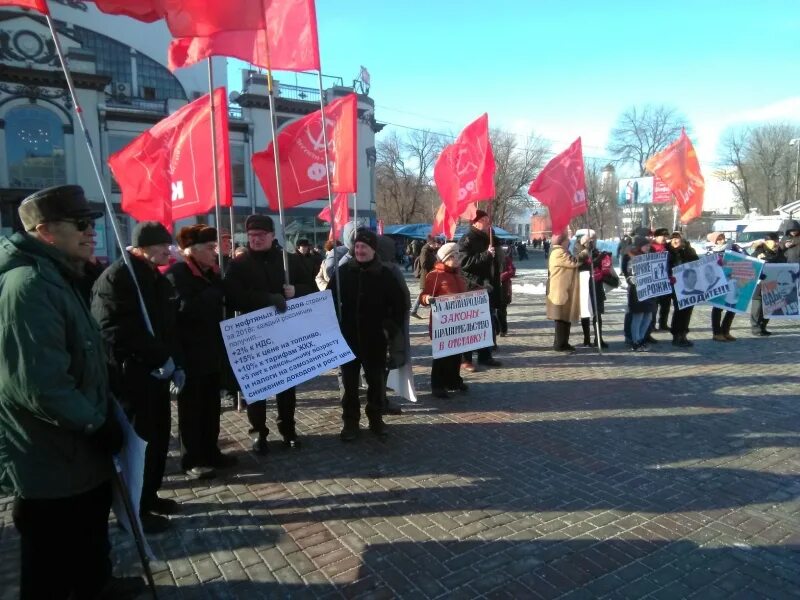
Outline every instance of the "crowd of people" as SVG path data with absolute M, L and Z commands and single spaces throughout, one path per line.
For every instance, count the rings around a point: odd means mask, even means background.
M 112 457 L 122 449 L 124 418 L 147 444 L 139 508 L 143 530 L 149 534 L 167 531 L 179 504 L 160 495 L 171 434 L 172 398 L 176 398 L 181 468 L 190 478 L 207 479 L 237 464 L 237 457 L 219 450 L 221 393 L 236 386 L 222 341 L 220 320 L 270 306 L 285 313 L 288 300 L 325 289 L 332 293 L 343 337 L 356 358 L 339 369 L 342 413 L 341 441 L 351 443 L 361 435 L 360 376 L 367 382 L 365 413 L 369 431 L 382 440 L 389 434 L 383 416 L 401 411 L 386 399 L 388 370 L 411 365 L 409 319 L 445 295 L 486 289 L 492 318 L 492 343 L 478 350 L 432 360 L 430 390 L 436 399 L 469 391 L 462 374 L 502 366 L 493 354 L 498 339 L 509 331 L 506 315 L 515 269 L 511 254 L 524 255 L 494 236 L 489 216 L 480 209 L 458 242 L 429 238 L 414 260 L 421 287 L 413 306 L 393 240 L 365 228 L 345 227 L 342 243 L 329 242 L 324 257 L 314 252 L 307 240 L 298 240 L 288 257 L 276 239 L 275 224 L 270 216 L 254 214 L 245 219 L 246 245 L 232 252 L 230 234 L 219 248 L 216 228 L 200 224 L 182 228 L 175 237 L 159 222 L 141 222 L 135 227 L 127 253 L 104 270 L 94 260 L 94 220 L 102 215 L 91 208 L 79 186 L 60 186 L 39 191 L 24 200 L 18 211 L 24 230 L 0 240 L 0 487 L 14 496 L 13 519 L 21 538 L 21 592 L 23 598 L 120 597 L 137 582 L 112 577 L 107 526 L 111 503 Z M 608 253 L 597 251 L 595 232 L 587 231 L 571 249 L 567 235 L 554 235 L 548 259 L 547 317 L 555 322 L 554 351 L 574 352 L 569 342 L 571 324 L 581 322 L 584 345 L 608 346 L 603 337 L 604 288 L 621 283 Z M 670 269 L 698 257 L 680 233 L 637 231 L 623 257 L 621 273 L 629 285 L 624 337 L 633 349 L 647 351 L 654 329 L 667 329 L 670 301 L 638 301 L 631 258 L 647 252 L 668 252 Z M 296 388 L 290 388 L 276 395 L 276 428 L 283 445 L 293 452 L 303 447 L 295 419 Z M 251 451 L 261 457 L 269 452 L 267 397 L 247 404 Z M 782 241 L 770 237 L 756 248 L 756 256 L 768 262 L 799 261 L 800 225 Z M 671 331 L 675 346 L 687 347 L 692 308 L 679 309 L 673 295 Z M 594 317 L 580 319 L 579 272 L 588 270 Z M 713 309 L 714 341 L 729 341 L 733 313 Z M 769 335 L 760 302 L 754 301 L 751 323 L 757 335 Z M 723 234 L 711 234 L 711 254 L 738 250 Z M 176 243 L 181 253 L 177 261 L 170 251 Z

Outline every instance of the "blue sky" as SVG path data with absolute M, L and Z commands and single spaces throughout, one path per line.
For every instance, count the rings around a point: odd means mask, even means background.
M 323 72 L 351 81 L 363 63 L 370 71 L 378 121 L 453 133 L 483 112 L 489 112 L 490 123 L 524 134 L 532 130 L 551 140 L 554 152 L 563 149 L 578 135 L 583 135 L 585 155 L 606 157 L 607 134 L 624 108 L 649 102 L 674 106 L 688 117 L 701 161 L 711 167 L 717 160 L 716 144 L 721 131 L 733 124 L 780 118 L 800 123 L 800 0 L 675 1 L 671 2 L 499 0 L 492 1 L 420 0 L 317 0 Z

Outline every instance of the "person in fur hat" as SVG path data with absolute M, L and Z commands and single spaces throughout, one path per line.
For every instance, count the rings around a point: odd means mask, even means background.
M 221 454 L 217 444 L 220 431 L 220 386 L 226 357 L 219 324 L 223 317 L 223 301 L 224 295 L 216 251 L 217 241 L 217 229 L 199 224 L 182 228 L 177 235 L 177 242 L 186 260 L 171 266 L 166 275 L 175 288 L 178 298 L 177 331 L 184 353 L 186 383 L 178 395 L 178 425 L 180 437 L 181 465 L 190 477 L 199 479 L 214 477 L 216 468 L 225 468 L 237 463 L 234 456 Z

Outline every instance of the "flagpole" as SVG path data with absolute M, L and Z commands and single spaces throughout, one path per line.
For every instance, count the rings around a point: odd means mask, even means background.
M 325 165 L 330 217 L 330 226 L 333 233 L 334 244 L 333 248 L 334 266 L 334 275 L 336 283 L 337 300 L 339 317 L 341 320 L 341 300 L 339 270 L 339 261 L 336 256 L 336 217 L 333 202 L 333 195 L 330 168 L 330 161 L 327 134 L 327 120 L 324 109 L 325 107 L 325 102 L 321 69 L 321 64 L 318 73 L 318 80 L 322 134 L 324 147 Z
M 601 343 L 599 310 L 597 301 L 596 284 L 594 277 L 592 249 L 589 250 L 589 271 L 590 275 L 589 286 L 590 292 L 592 296 L 593 306 L 593 313 L 594 327 L 596 339 L 596 344 L 599 355 L 603 355 Z M 591 230 L 588 217 L 588 208 L 586 221 L 587 237 L 589 237 L 589 233 Z
M 214 174 L 214 184 L 215 218 L 217 233 L 217 248 L 218 264 L 221 274 L 224 264 L 224 258 L 222 254 L 219 250 L 222 246 L 222 230 L 221 211 L 217 154 L 217 139 L 215 123 L 216 117 L 216 111 L 213 82 L 213 70 L 212 59 L 210 56 L 207 60 L 208 88 L 209 86 L 211 120 L 210 118 L 212 162 Z
M 83 117 L 83 112 L 78 100 L 73 80 L 65 59 L 59 38 L 50 15 L 44 14 L 45 18 L 54 42 L 54 48 L 58 56 L 62 68 L 78 122 L 83 134 L 90 160 L 100 191 L 113 232 L 120 250 L 122 259 L 130 274 L 137 293 L 141 312 L 148 332 L 153 336 L 153 329 L 135 273 L 125 244 L 122 239 L 119 227 L 112 204 L 106 192 L 105 188 L 94 153 L 90 136 Z

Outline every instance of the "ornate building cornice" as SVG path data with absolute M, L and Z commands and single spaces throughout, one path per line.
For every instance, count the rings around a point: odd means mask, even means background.
M 22 84 L 28 86 L 66 88 L 66 81 L 63 74 L 60 70 L 50 70 L 16 67 L 0 64 L 0 81 Z M 108 76 L 102 75 L 82 73 L 72 71 L 72 76 L 76 87 L 98 91 L 102 91 L 107 87 L 111 80 Z

